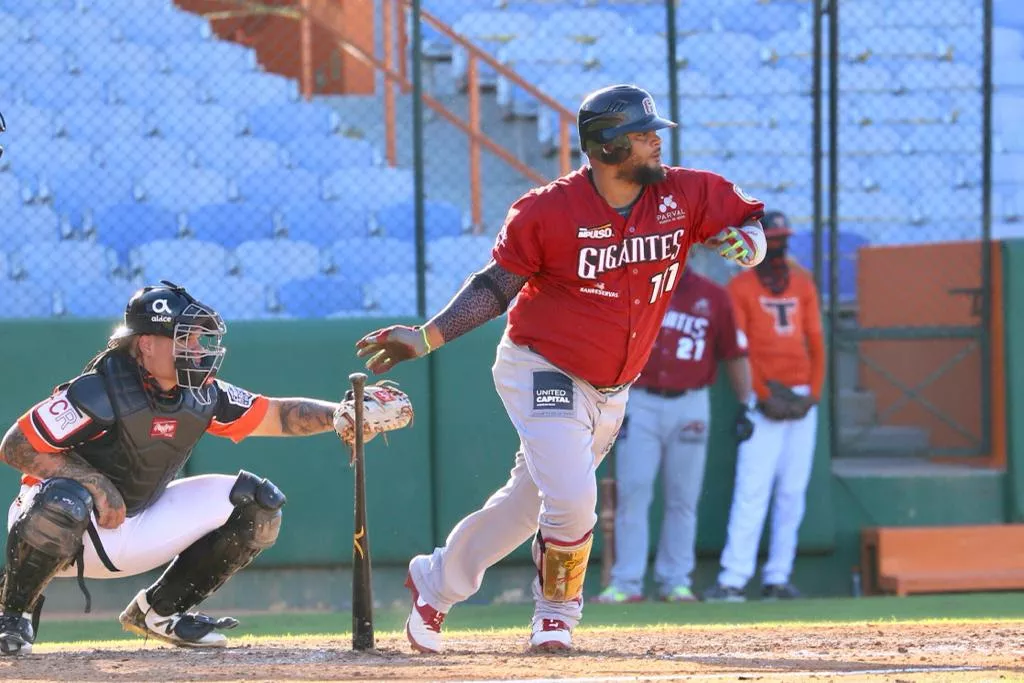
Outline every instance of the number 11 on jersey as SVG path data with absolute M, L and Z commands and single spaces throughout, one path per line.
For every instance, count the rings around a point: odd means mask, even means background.
M 651 277 L 652 291 L 649 303 L 654 303 L 662 295 L 673 290 L 679 266 L 679 262 L 673 262 L 665 271 L 658 273 Z

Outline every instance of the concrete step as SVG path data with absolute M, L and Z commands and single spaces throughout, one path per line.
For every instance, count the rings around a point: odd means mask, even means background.
M 876 420 L 876 405 L 875 396 L 872 392 L 860 391 L 853 389 L 841 389 L 838 398 L 838 415 L 840 427 L 864 427 L 873 425 Z
M 874 425 L 876 426 L 866 426 L 840 427 L 839 456 L 880 457 L 927 455 L 929 448 L 929 436 L 927 431 L 918 427 L 906 426 Z

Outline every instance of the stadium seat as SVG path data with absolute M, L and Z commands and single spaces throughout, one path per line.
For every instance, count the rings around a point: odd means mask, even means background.
M 200 240 L 215 242 L 229 248 L 234 248 L 248 240 L 267 240 L 273 237 L 273 221 L 270 209 L 261 205 L 241 203 L 228 203 L 226 204 L 212 204 L 200 207 L 187 213 L 187 227 L 193 237 Z
M 217 136 L 226 137 L 235 137 L 245 130 L 245 119 L 238 111 L 214 104 L 168 103 L 166 106 L 154 111 L 154 123 L 162 136 L 171 139 L 189 140 L 201 133 L 205 137 Z
M 338 210 L 346 210 L 346 207 L 355 206 L 373 210 L 391 203 L 409 199 L 413 196 L 413 174 L 407 169 L 388 167 L 359 169 L 340 169 L 323 178 L 322 191 L 324 199 L 338 202 Z
M 202 73 L 227 66 L 229 59 L 224 56 L 238 51 L 242 46 L 208 40 L 209 25 L 204 18 L 175 8 L 173 4 L 145 5 L 140 4 L 127 11 L 117 13 L 116 18 L 125 40 L 159 47 L 178 64 L 196 67 Z M 233 49 L 221 50 L 196 47 L 211 44 L 233 45 Z M 203 58 L 213 60 L 204 66 L 201 62 Z
M 958 27 L 966 25 L 980 25 L 981 15 L 981 6 L 971 0 L 946 0 L 941 6 L 937 6 L 927 0 L 903 0 L 892 4 L 887 19 L 893 26 L 910 27 Z
M 922 90 L 939 90 L 960 89 L 975 90 L 981 86 L 981 72 L 980 65 L 970 65 L 958 63 L 932 62 L 918 62 L 909 64 L 900 70 L 897 76 L 897 81 L 905 88 L 911 91 Z
M 370 211 L 363 207 L 350 207 L 340 212 L 335 204 L 323 201 L 314 201 L 307 203 L 294 203 L 286 205 L 281 209 L 282 222 L 288 238 L 312 243 L 323 249 L 336 241 L 344 239 L 363 238 L 369 235 L 370 221 Z
M 59 217 L 48 205 L 23 205 L 4 217 L 4 221 L 0 221 L 0 243 L 6 250 L 14 250 L 31 243 L 46 242 L 56 242 L 61 238 Z
M 462 15 L 451 27 L 455 32 L 490 54 L 495 54 L 501 46 L 521 36 L 534 35 L 537 22 L 528 15 L 520 12 L 492 11 L 469 11 Z M 457 83 L 466 76 L 468 64 L 468 55 L 460 45 L 452 45 L 451 76 Z M 482 85 L 494 85 L 496 80 L 494 70 L 481 62 L 478 74 Z
M 13 208 L 17 208 L 20 204 L 24 203 L 29 190 L 23 187 L 18 178 L 10 174 L 0 174 L 0 205 L 5 212 Z
M 70 139 L 80 142 L 95 145 L 101 145 L 112 139 L 139 137 L 143 136 L 145 131 L 145 113 L 144 109 L 123 105 L 109 105 L 95 102 L 93 103 L 82 103 L 64 108 L 60 114 L 61 126 Z
M 25 281 L 19 282 L 8 280 L 0 280 L 0 319 L 48 318 L 52 316 L 55 311 L 53 290 L 51 284 Z
M 809 73 L 799 74 L 793 71 L 774 67 L 762 67 L 760 68 L 745 68 L 729 71 L 719 84 L 719 91 L 726 95 L 740 98 L 748 94 L 761 98 L 778 95 L 809 95 L 811 82 Z
M 284 314 L 300 318 L 322 318 L 333 313 L 334 317 L 364 315 L 364 294 L 358 280 L 341 275 L 319 276 L 291 280 L 281 285 L 278 291 L 278 300 Z
M 928 59 L 936 60 L 948 53 L 949 48 L 945 40 L 939 35 L 928 29 L 884 27 L 874 27 L 858 31 L 850 37 L 862 46 L 861 53 L 871 60 L 894 57 Z M 846 17 L 842 17 L 839 21 L 844 22 Z
M 293 102 L 298 100 L 298 86 L 296 81 L 277 74 L 260 72 L 240 72 L 225 70 L 207 74 L 203 79 L 203 89 L 209 100 L 227 106 L 232 106 L 246 109 L 263 105 Z
M 379 162 L 379 153 L 369 141 L 338 136 L 307 136 L 295 138 L 284 146 L 289 155 L 289 159 L 293 166 L 297 166 L 317 173 L 326 174 L 342 168 L 371 166 Z
M 695 98 L 689 95 L 680 98 L 679 108 L 680 112 L 680 124 L 684 129 L 681 134 L 684 143 L 690 127 L 705 126 L 717 128 L 732 126 L 749 126 L 759 124 L 764 118 L 757 103 L 735 98 L 726 99 L 712 98 Z M 810 109 L 810 98 L 806 98 L 806 107 Z
M 295 102 L 297 103 L 263 105 L 247 112 L 249 130 L 253 135 L 284 144 L 298 137 L 332 135 L 340 128 L 341 122 L 337 113 L 329 107 L 316 103 Z
M 844 126 L 839 129 L 838 138 L 841 146 L 840 151 L 842 155 L 867 154 L 893 154 L 899 151 L 901 143 L 900 135 L 892 127 L 868 126 L 863 127 L 855 126 Z M 823 145 L 827 150 L 827 139 Z
M 130 73 L 112 77 L 108 84 L 108 95 L 111 102 L 136 106 L 159 107 L 170 104 L 180 104 L 199 103 L 200 88 L 193 79 L 177 74 L 150 74 L 143 79 L 136 74 Z
M 21 94 L 27 101 L 36 106 L 59 109 L 75 105 L 94 102 L 99 98 L 102 102 L 106 97 L 105 82 L 99 77 L 87 74 L 60 74 L 52 73 L 27 76 L 17 84 Z
M 221 174 L 211 170 L 191 168 L 158 167 L 145 174 L 136 187 L 136 198 L 174 211 L 185 211 L 202 205 L 222 203 L 229 199 L 229 185 L 227 179 Z
M 217 171 L 231 177 L 238 177 L 251 172 L 273 169 L 283 169 L 285 157 L 283 149 L 274 141 L 251 137 L 235 137 L 207 136 L 203 134 L 192 139 L 188 144 L 198 165 L 201 167 Z
M 377 315 L 409 316 L 417 314 L 417 279 L 415 273 L 390 273 L 371 279 L 366 286 L 366 296 L 371 311 Z M 463 283 L 463 277 L 429 274 L 426 280 L 426 308 L 428 312 L 440 310 Z
M 197 298 L 213 307 L 229 324 L 234 321 L 263 319 L 269 317 L 267 286 L 260 281 L 244 277 L 210 278 L 197 285 L 194 293 Z
M 86 287 L 68 283 L 61 284 L 58 293 L 58 300 L 64 315 L 68 317 L 119 320 L 123 315 L 126 303 L 134 292 L 140 288 L 140 283 L 122 278 L 112 278 L 90 282 Z
M 969 126 L 947 125 L 937 125 L 933 126 L 914 126 L 901 147 L 905 153 L 945 153 L 980 154 L 982 145 L 982 135 L 979 129 Z
M 50 283 L 66 281 L 71 273 L 77 284 L 90 285 L 97 281 L 102 281 L 113 275 L 118 267 L 118 257 L 113 249 L 94 242 L 72 241 L 28 243 L 12 253 L 11 263 L 12 273 L 19 278 Z
M 762 63 L 761 44 L 759 39 L 754 35 L 732 31 L 725 31 L 716 33 L 702 33 L 688 36 L 679 40 L 677 53 L 689 68 L 713 77 L 727 73 L 737 73 L 757 69 Z
M 238 187 L 240 198 L 250 203 L 271 206 L 282 206 L 289 203 L 308 202 L 315 201 L 320 193 L 320 183 L 318 175 L 303 169 L 266 169 L 249 173 L 239 178 Z
M 373 272 L 385 273 L 394 272 L 415 272 L 416 260 L 414 245 L 410 242 L 386 238 L 355 238 L 340 240 L 334 243 L 328 249 L 330 262 L 340 273 L 359 278 L 366 278 Z
M 53 79 L 66 72 L 67 67 L 60 51 L 38 43 L 15 43 L 5 45 L 0 54 L 0 72 L 4 77 L 23 85 L 27 83 L 32 79 Z
M 810 26 L 811 19 L 809 8 L 796 3 L 735 3 L 724 5 L 718 8 L 712 21 L 712 30 L 726 30 L 756 34 L 795 30 Z
M 157 77 L 164 68 L 164 55 L 151 46 L 122 42 L 89 45 L 84 43 L 75 46 L 75 65 L 85 73 L 107 79 L 127 74 L 134 79 L 143 80 Z
M 121 259 L 127 259 L 131 249 L 146 242 L 160 242 L 173 240 L 179 235 L 181 228 L 178 217 L 175 212 L 154 205 L 130 203 L 132 204 L 118 204 L 97 210 L 91 216 L 90 226 L 98 241 L 115 249 Z
M 170 280 L 194 291 L 199 290 L 204 283 L 222 278 L 228 275 L 229 267 L 228 255 L 224 247 L 216 243 L 197 240 L 182 239 L 180 240 L 155 240 L 136 247 L 129 252 L 129 265 L 133 275 L 141 277 L 144 281 L 153 282 L 164 279 Z
M 998 154 L 993 156 L 992 181 L 994 185 L 1019 185 L 1024 186 L 1024 154 L 1020 153 L 1013 154 Z
M 495 238 L 479 235 L 466 235 L 457 237 L 443 237 L 431 240 L 427 243 L 426 252 L 427 267 L 431 273 L 467 277 L 483 268 L 491 259 L 491 254 Z
M 314 244 L 285 239 L 277 240 L 254 240 L 241 243 L 233 252 L 241 276 L 267 284 L 276 285 L 292 279 L 312 277 L 323 272 L 323 262 L 319 251 Z
M 414 240 L 416 235 L 414 202 L 410 200 L 394 203 L 379 209 L 375 214 L 376 229 L 380 235 L 394 239 L 407 240 Z M 446 202 L 430 200 L 424 200 L 424 231 L 427 239 L 458 236 L 464 231 L 465 225 L 461 211 L 458 207 Z
M 7 45 L 25 41 L 31 37 L 30 23 L 23 25 L 16 16 L 0 12 L 0 44 Z
M 4 104 L 3 112 L 5 119 L 12 122 L 18 121 L 18 131 L 19 137 L 34 138 L 45 138 L 52 137 L 58 132 L 58 128 L 54 112 L 49 109 L 29 105 L 24 103 L 12 102 Z M 1 92 L 10 92 L 5 87 Z
M 115 35 L 115 26 L 104 17 L 74 12 L 58 11 L 50 11 L 25 18 L 22 25 L 34 39 L 45 45 L 63 49 L 72 47 L 78 50 L 84 46 L 90 46 L 90 49 L 98 49 L 102 44 L 111 42 Z
M 96 210 L 116 204 L 133 201 L 133 181 L 128 174 L 115 170 L 110 170 L 91 164 L 81 168 L 56 172 L 49 178 L 54 208 L 69 217 L 71 221 L 77 224 L 87 210 Z
M 194 167 L 194 160 L 190 156 L 188 142 L 151 137 L 134 139 L 111 139 L 99 147 L 95 155 L 95 160 L 110 173 L 126 175 L 134 179 L 140 179 L 147 173 L 158 167 L 190 169 Z
M 553 39 L 567 38 L 580 43 L 589 44 L 608 38 L 615 40 L 628 40 L 636 31 L 623 15 L 614 11 L 595 9 L 562 9 L 548 13 L 536 27 L 536 35 Z
M 934 154 L 909 155 L 890 155 L 866 157 L 863 162 L 864 172 L 870 185 L 885 190 L 913 196 L 921 189 L 928 187 L 951 190 L 956 182 L 958 168 L 945 156 Z
M 909 205 L 904 196 L 880 192 L 841 192 L 839 196 L 839 215 L 845 219 L 861 221 L 870 220 L 879 221 L 909 219 L 912 213 Z

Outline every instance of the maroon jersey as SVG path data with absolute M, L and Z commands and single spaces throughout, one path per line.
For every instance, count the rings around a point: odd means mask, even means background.
M 507 271 L 529 278 L 508 312 L 509 336 L 514 343 L 531 348 L 554 365 L 600 388 L 632 382 L 644 367 L 692 245 L 763 214 L 764 206 L 715 173 L 667 166 L 665 181 L 645 187 L 625 219 L 597 193 L 586 166 L 522 196 L 510 209 L 491 255 Z
M 739 335 L 730 297 L 726 289 L 706 278 L 686 269 L 673 295 L 652 352 L 635 386 L 667 391 L 682 391 L 702 388 L 715 382 L 718 361 L 731 360 L 746 355 L 746 340 Z

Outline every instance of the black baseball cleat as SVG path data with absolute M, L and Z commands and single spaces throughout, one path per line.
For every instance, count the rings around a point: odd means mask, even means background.
M 762 600 L 776 600 L 799 599 L 803 597 L 800 591 L 793 585 L 788 582 L 783 584 L 765 584 L 762 589 Z
M 31 653 L 35 635 L 30 619 L 21 614 L 15 613 L 4 613 L 0 618 L 0 655 L 23 655 Z
M 146 637 L 153 637 L 176 646 L 201 648 L 226 646 L 228 641 L 224 635 L 215 631 L 235 628 L 239 622 L 231 617 L 216 619 L 200 613 L 180 613 L 167 616 L 159 615 L 151 609 L 146 596 L 146 591 L 142 589 L 119 617 L 123 629 Z

